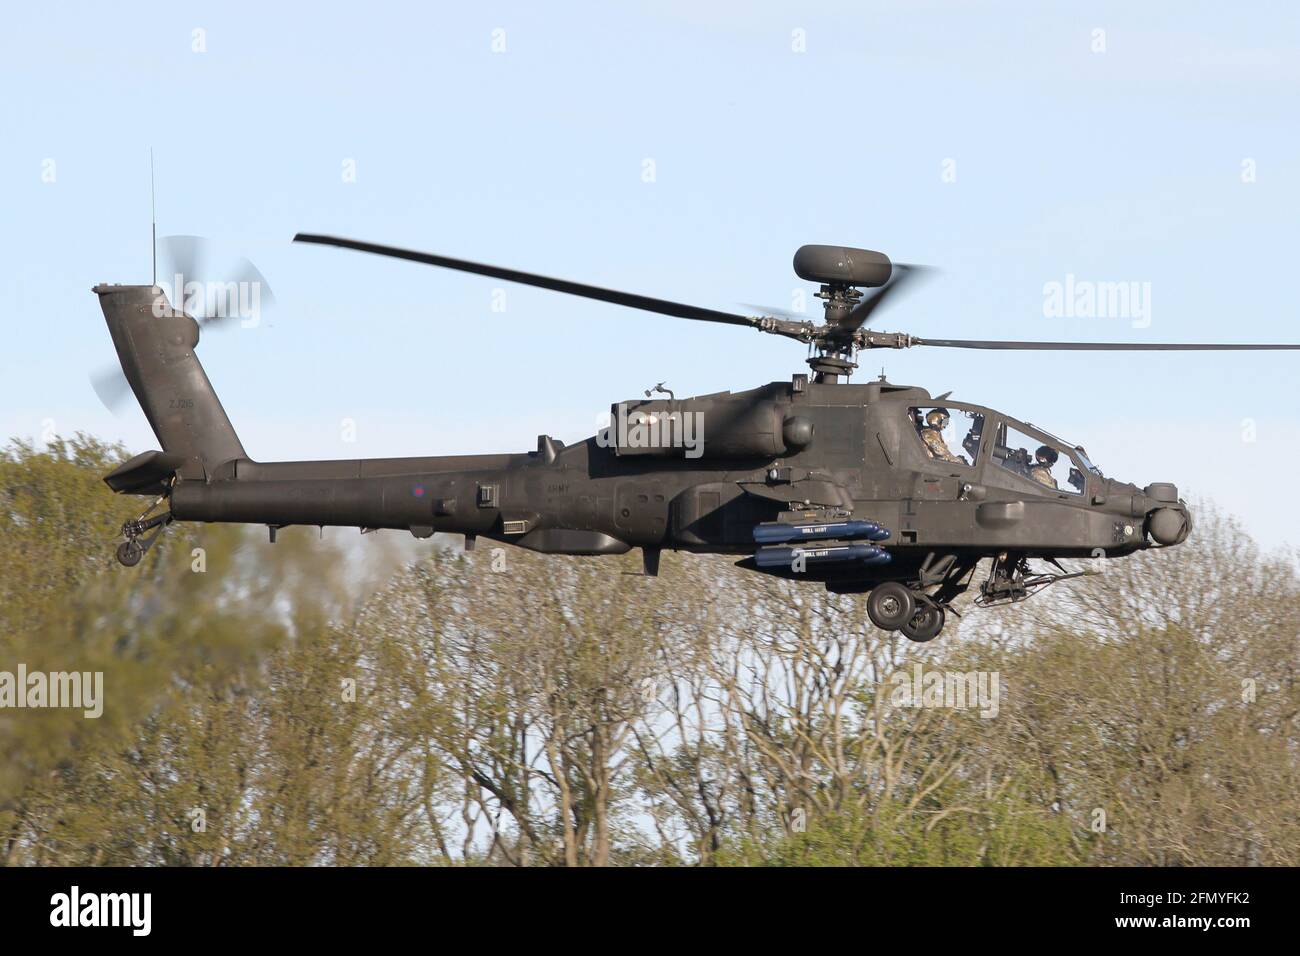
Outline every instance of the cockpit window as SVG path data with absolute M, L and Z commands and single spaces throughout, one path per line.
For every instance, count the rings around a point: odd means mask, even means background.
M 1104 477 L 1103 473 L 1090 460 L 1082 446 L 1076 446 L 1075 451 L 1078 457 L 1086 469 L 1099 477 Z
M 1098 477 L 1104 477 L 1103 473 L 1090 460 L 1082 445 L 1072 445 L 1051 432 L 1031 422 L 1030 425 L 1049 438 L 1059 448 L 1073 448 L 1073 455 L 1084 468 Z
M 957 409 L 954 415 L 948 408 L 941 406 L 919 406 L 910 408 L 913 424 L 929 458 L 941 461 L 970 466 L 977 460 L 985 418 L 983 414 Z
M 1075 465 L 1068 451 L 1051 443 L 1044 443 L 1004 423 L 999 429 L 998 439 L 993 451 L 993 458 L 1001 467 L 1051 490 L 1074 494 L 1082 493 L 1085 483 L 1083 475 Z

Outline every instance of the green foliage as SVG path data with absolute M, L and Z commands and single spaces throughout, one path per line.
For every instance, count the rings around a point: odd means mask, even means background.
M 364 751 L 373 743 L 363 707 L 343 703 L 339 681 L 358 656 L 349 634 L 334 623 L 346 557 L 337 549 L 314 547 L 306 534 L 284 535 L 273 560 L 241 530 L 222 527 L 173 527 L 137 568 L 123 569 L 111 558 L 114 530 L 141 508 L 142 500 L 117 498 L 99 480 L 122 458 L 120 451 L 82 438 L 40 451 L 15 443 L 0 458 L 0 588 L 0 670 L 103 672 L 104 716 L 87 720 L 79 710 L 0 710 L 0 861 L 92 864 L 250 862 L 390 862 L 405 858 L 384 828 L 386 793 L 371 801 L 364 788 L 379 782 L 338 775 L 342 765 L 373 773 Z M 312 833 L 323 819 L 338 820 L 343 839 L 319 838 Z M 204 832 L 196 832 L 194 810 L 204 813 Z
M 104 672 L 104 715 L 89 720 L 78 710 L 0 710 L 0 862 L 14 864 L 324 865 L 329 864 L 955 866 L 1300 863 L 1297 724 L 1300 702 L 1300 589 L 1293 555 L 1261 556 L 1230 520 L 1200 508 L 1197 546 L 1135 558 L 1012 612 L 972 615 L 959 632 L 921 649 L 867 627 L 861 599 L 738 572 L 721 560 L 671 555 L 655 582 L 631 574 L 635 560 L 548 558 L 513 549 L 464 555 L 443 549 L 407 565 L 375 535 L 355 547 L 290 528 L 273 548 L 253 531 L 221 526 L 173 525 L 136 569 L 122 569 L 111 558 L 116 529 L 147 502 L 111 495 L 100 478 L 125 457 L 122 449 L 81 436 L 40 449 L 17 441 L 0 452 L 0 670 Z M 952 672 L 997 672 L 1003 681 L 998 714 L 894 705 L 889 678 L 917 663 Z

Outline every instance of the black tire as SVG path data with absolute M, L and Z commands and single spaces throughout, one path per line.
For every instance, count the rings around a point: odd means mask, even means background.
M 916 614 L 915 600 L 910 589 L 898 582 L 886 582 L 876 586 L 870 593 L 867 602 L 867 612 L 873 624 L 880 629 L 888 631 L 898 630 Z
M 123 542 L 116 550 L 116 559 L 124 566 L 129 567 L 133 567 L 139 563 L 145 551 L 133 542 Z
M 901 629 L 905 637 L 917 643 L 923 643 L 935 639 L 941 632 L 947 619 L 943 608 L 933 605 L 923 605 L 915 613 Z

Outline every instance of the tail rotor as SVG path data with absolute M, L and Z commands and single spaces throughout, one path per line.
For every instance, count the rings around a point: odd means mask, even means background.
M 260 325 L 262 311 L 275 304 L 275 297 L 265 277 L 248 258 L 240 256 L 218 268 L 223 256 L 210 240 L 192 234 L 161 237 L 156 243 L 157 271 L 155 282 L 163 291 L 172 308 L 191 315 L 204 331 Z M 122 410 L 131 394 L 131 388 L 118 363 L 104 365 L 89 375 L 90 384 L 103 405 L 115 415 Z

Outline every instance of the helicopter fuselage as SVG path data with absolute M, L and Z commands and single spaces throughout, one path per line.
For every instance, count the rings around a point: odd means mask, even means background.
M 232 459 L 199 480 L 178 479 L 171 490 L 171 513 L 177 520 L 403 529 L 419 537 L 445 532 L 500 541 L 546 553 L 586 555 L 617 554 L 636 548 L 753 555 L 757 549 L 754 530 L 760 523 L 868 519 L 890 530 L 888 565 L 807 568 L 812 579 L 834 581 L 904 579 L 928 553 L 983 557 L 1005 552 L 1045 558 L 1118 557 L 1150 546 L 1148 517 L 1161 508 L 1185 509 L 1169 486 L 1152 486 L 1145 492 L 1079 466 L 1080 488 L 1051 489 L 1005 464 L 1008 450 L 986 440 L 961 463 L 935 459 L 918 436 L 915 412 L 937 406 L 926 390 L 886 383 L 818 384 L 798 375 L 789 383 L 775 383 L 743 393 L 620 403 L 611 418 L 630 417 L 633 427 L 663 424 L 658 442 L 646 446 L 613 429 L 570 446 L 540 435 L 537 450 L 523 454 L 268 463 Z M 1006 421 L 1046 443 L 1054 440 L 988 408 L 950 402 L 944 407 L 981 417 L 984 436 L 995 436 Z M 697 458 L 667 424 L 698 421 Z

